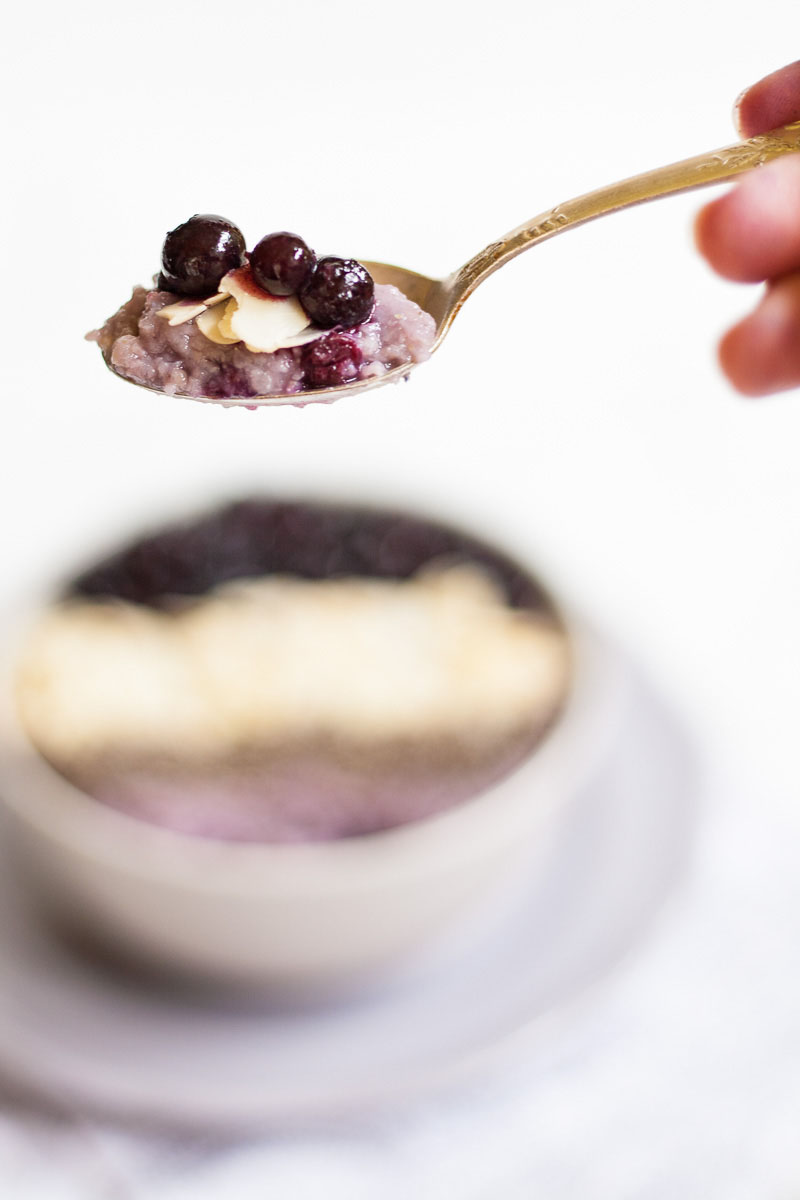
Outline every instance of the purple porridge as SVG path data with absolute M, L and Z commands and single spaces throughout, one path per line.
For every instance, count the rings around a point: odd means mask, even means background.
M 528 756 L 557 718 L 569 687 L 569 639 L 550 601 L 532 578 L 509 558 L 457 530 L 405 515 L 339 506 L 249 500 L 145 538 L 82 574 L 44 616 L 27 647 L 18 678 L 17 696 L 23 721 L 39 751 L 66 777 L 102 802 L 134 817 L 198 836 L 270 842 L 318 841 L 373 833 L 433 815 L 489 787 Z
M 428 359 L 434 333 L 434 319 L 391 285 L 375 285 L 375 308 L 371 320 L 349 330 L 335 330 L 304 347 L 284 348 L 271 353 L 256 353 L 239 344 L 228 346 L 211 343 L 192 322 L 174 327 L 156 317 L 159 310 L 178 299 L 173 293 L 136 288 L 130 300 L 93 336 L 116 371 L 133 381 L 172 395 L 185 395 L 224 400 L 276 394 L 294 394 L 381 375 L 391 368 Z
M 435 336 L 435 319 L 393 286 L 375 284 L 364 267 L 353 260 L 328 257 L 319 259 L 298 236 L 284 232 L 263 237 L 248 257 L 240 230 L 224 219 L 208 214 L 194 217 L 168 234 L 162 252 L 162 267 L 154 291 L 136 287 L 130 299 L 98 330 L 87 336 L 98 343 L 108 364 L 121 376 L 164 393 L 223 401 L 273 395 L 295 395 L 378 377 L 393 369 L 428 359 Z

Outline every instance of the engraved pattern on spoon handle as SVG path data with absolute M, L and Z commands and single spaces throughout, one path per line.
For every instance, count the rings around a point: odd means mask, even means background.
M 463 302 L 487 277 L 513 258 L 537 243 L 573 227 L 613 212 L 667 195 L 681 193 L 731 179 L 784 154 L 800 151 L 800 121 L 767 133 L 618 182 L 563 203 L 525 223 L 482 250 L 457 271 L 448 283 L 451 297 L 448 325 Z

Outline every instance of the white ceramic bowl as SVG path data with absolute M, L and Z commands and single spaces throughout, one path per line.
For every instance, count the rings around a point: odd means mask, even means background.
M 181 834 L 120 814 L 78 790 L 41 758 L 20 724 L 13 699 L 16 663 L 25 632 L 55 592 L 51 588 L 9 620 L 0 665 L 0 797 L 7 813 L 9 833 L 51 907 L 72 926 L 121 954 L 155 969 L 229 985 L 318 985 L 350 979 L 401 960 L 493 893 L 516 870 L 530 871 L 546 849 L 559 814 L 582 781 L 596 769 L 623 707 L 625 680 L 612 651 L 578 621 L 565 617 L 572 648 L 572 686 L 561 717 L 528 759 L 507 778 L 484 793 L 428 819 L 380 833 L 325 843 L 279 845 L 219 842 Z

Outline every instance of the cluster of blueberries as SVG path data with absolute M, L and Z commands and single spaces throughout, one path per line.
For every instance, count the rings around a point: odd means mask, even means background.
M 255 282 L 263 289 L 275 295 L 295 295 L 312 322 L 320 328 L 353 327 L 370 319 L 374 305 L 374 283 L 366 269 L 354 260 L 330 256 L 319 259 L 303 239 L 289 232 L 272 233 L 261 239 L 248 256 L 243 235 L 237 226 L 216 214 L 197 214 L 168 233 L 163 246 L 158 287 L 184 297 L 207 297 L 215 293 L 224 275 L 248 262 Z

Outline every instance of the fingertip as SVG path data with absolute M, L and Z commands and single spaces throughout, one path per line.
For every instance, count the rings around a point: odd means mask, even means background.
M 742 137 L 749 138 L 800 119 L 800 61 L 796 61 L 771 73 L 744 90 L 736 99 L 733 114 L 734 124 Z
M 695 247 L 700 254 L 716 269 L 714 260 L 716 256 L 717 232 L 720 221 L 719 208 L 725 197 L 721 196 L 704 205 L 695 216 L 693 227 L 693 236 Z
M 753 359 L 754 349 L 754 340 L 749 324 L 750 319 L 746 318 L 727 332 L 718 343 L 718 361 L 724 375 L 737 392 L 749 398 L 756 398 L 765 394 L 769 389 L 765 389 L 762 377 L 763 371 L 761 364 Z
M 718 355 L 722 370 L 735 389 L 747 397 L 759 397 L 800 386 L 800 275 L 780 280 L 766 291 L 755 311 L 731 328 L 720 341 Z
M 746 111 L 744 118 L 742 112 L 743 106 L 746 109 L 748 95 L 754 85 L 750 85 L 739 93 L 734 102 L 732 113 L 732 121 L 735 128 L 740 137 L 745 138 L 754 135 L 747 131 L 746 120 Z
M 781 159 L 762 166 L 746 175 L 729 191 L 706 206 L 696 215 L 694 232 L 697 248 L 713 269 L 725 278 L 738 282 L 758 282 L 800 270 L 800 155 L 788 155 Z
M 749 216 L 747 207 L 742 205 L 737 187 L 705 205 L 697 214 L 694 223 L 694 238 L 697 249 L 714 271 L 726 279 L 736 282 L 761 282 L 767 274 L 754 266 L 750 249 L 753 241 L 747 235 Z

